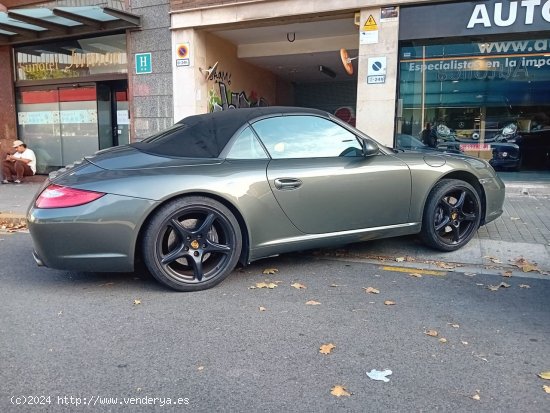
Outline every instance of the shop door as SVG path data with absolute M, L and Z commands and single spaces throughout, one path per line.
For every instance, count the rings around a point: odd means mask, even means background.
M 18 128 L 18 135 L 29 147 L 35 151 L 37 159 L 37 173 L 45 174 L 64 166 L 98 150 L 98 138 L 96 89 L 94 85 L 67 86 L 59 86 L 31 89 L 18 89 L 17 94 Z
M 127 81 L 118 81 L 102 82 L 97 84 L 98 129 L 99 131 L 99 146 L 101 150 L 112 146 L 124 145 L 129 143 L 129 122 L 127 92 Z
M 37 155 L 37 173 L 45 174 L 58 169 L 100 149 L 129 143 L 129 128 L 127 90 L 127 80 L 76 86 L 58 86 L 17 90 L 18 135 Z

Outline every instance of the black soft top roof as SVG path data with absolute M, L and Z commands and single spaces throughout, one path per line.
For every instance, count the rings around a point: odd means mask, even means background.
M 178 122 L 173 127 L 131 145 L 137 149 L 148 153 L 165 156 L 201 158 L 217 158 L 230 139 L 243 124 L 256 118 L 276 114 L 284 114 L 299 113 L 327 116 L 327 112 L 315 109 L 306 109 L 308 108 L 273 106 L 275 107 L 266 107 L 235 109 L 186 117 Z

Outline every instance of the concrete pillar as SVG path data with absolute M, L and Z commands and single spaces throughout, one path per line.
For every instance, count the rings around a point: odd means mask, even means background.
M 398 63 L 398 34 L 399 24 L 398 20 L 382 22 L 380 20 L 380 7 L 361 9 L 360 30 L 370 16 L 374 17 L 378 31 L 378 40 L 375 44 L 359 44 L 358 75 L 357 115 L 357 127 L 381 143 L 393 147 L 394 126 L 396 111 L 397 75 Z M 368 58 L 385 57 L 387 68 L 385 83 L 381 84 L 367 84 L 368 66 Z
M 176 55 L 176 50 L 180 44 L 188 45 L 189 51 L 189 66 L 176 66 L 176 59 L 173 59 L 174 111 L 174 123 L 187 116 L 208 112 L 208 94 L 206 73 L 205 71 L 209 68 L 206 57 L 206 34 L 197 30 L 189 29 L 180 29 L 172 31 L 172 43 L 174 47 L 174 55 Z
M 0 79 L 2 79 L 2 86 L 0 90 L 0 154 L 5 151 L 12 150 L 11 143 L 18 138 L 17 131 L 14 84 L 13 71 L 11 63 L 11 46 L 0 46 L 0 61 L 5 62 L 5 64 L 0 65 Z

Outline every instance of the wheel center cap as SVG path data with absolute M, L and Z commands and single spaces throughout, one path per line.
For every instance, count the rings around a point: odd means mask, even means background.
M 193 240 L 190 244 L 191 248 L 195 249 L 195 250 L 199 248 L 200 246 L 199 242 L 197 241 L 199 240 Z

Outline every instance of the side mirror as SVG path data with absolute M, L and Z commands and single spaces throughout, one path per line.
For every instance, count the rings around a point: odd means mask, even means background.
M 375 155 L 379 153 L 379 147 L 373 142 L 369 140 L 365 139 L 362 140 L 363 153 L 365 157 L 367 157 Z

